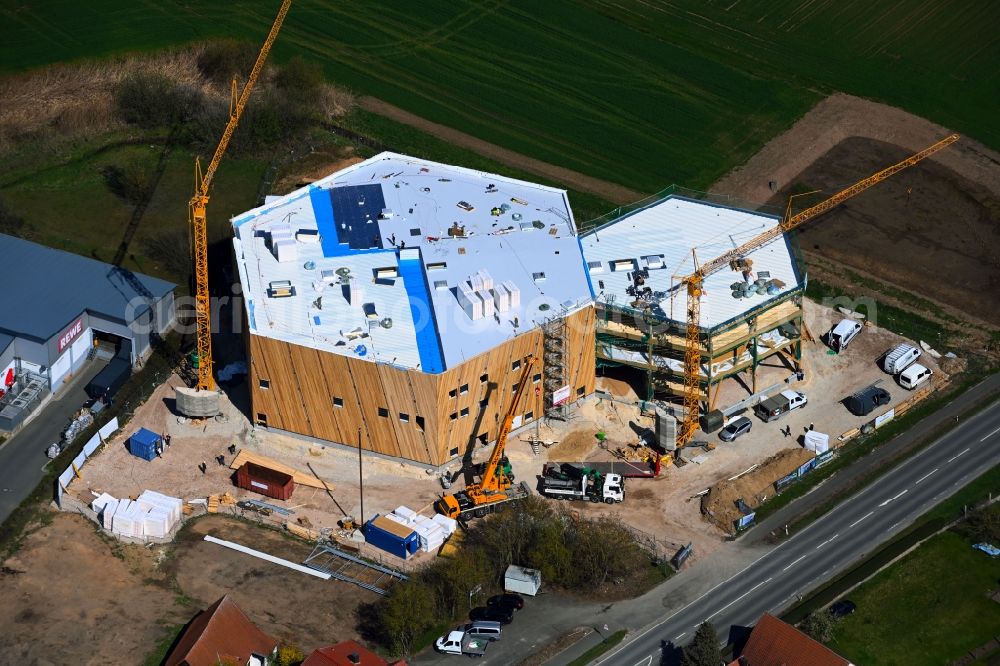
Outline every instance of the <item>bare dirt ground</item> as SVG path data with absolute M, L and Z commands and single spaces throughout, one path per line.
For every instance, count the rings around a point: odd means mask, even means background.
M 286 169 L 279 177 L 271 189 L 272 193 L 276 195 L 283 195 L 364 160 L 356 154 L 352 146 L 335 147 L 331 146 L 319 149 L 297 160 Z
M 549 178 L 577 190 L 591 193 L 617 204 L 631 203 L 644 198 L 644 194 L 617 184 L 595 178 L 512 151 L 449 127 L 427 120 L 381 100 L 370 97 L 361 97 L 356 101 L 361 108 L 413 127 L 445 141 L 463 147 L 507 165 Z
M 310 547 L 276 532 L 222 516 L 208 516 L 194 523 L 174 544 L 150 547 L 119 543 L 98 533 L 94 524 L 79 515 L 55 514 L 53 522 L 28 536 L 21 551 L 6 561 L 5 566 L 21 573 L 0 575 L 0 627 L 0 646 L 6 663 L 25 665 L 140 663 L 155 645 L 227 592 L 261 629 L 281 640 L 296 643 L 305 650 L 347 639 L 358 639 L 353 612 L 358 603 L 375 599 L 375 594 L 338 581 L 324 581 L 202 541 L 204 534 L 244 543 L 294 561 L 308 554 Z
M 867 326 L 841 355 L 831 355 L 820 340 L 803 344 L 805 379 L 790 386 L 807 394 L 810 404 L 768 424 L 753 417 L 752 431 L 734 442 L 722 442 L 715 434 L 698 437 L 713 442 L 717 447 L 698 462 L 679 467 L 667 466 L 659 478 L 626 480 L 626 503 L 609 507 L 584 503 L 573 505 L 583 515 L 611 515 L 676 547 L 693 542 L 695 561 L 724 545 L 725 532 L 702 517 L 700 501 L 694 496 L 721 480 L 740 474 L 755 464 L 784 451 L 801 449 L 803 434 L 811 423 L 817 431 L 829 434 L 835 446 L 837 436 L 870 420 L 882 410 L 867 417 L 855 417 L 839 402 L 848 395 L 875 382 L 890 392 L 892 406 L 911 396 L 876 364 L 879 356 L 905 339 L 877 326 Z M 641 429 L 653 427 L 652 418 L 639 416 L 638 405 L 595 397 L 583 402 L 565 429 L 543 431 L 542 437 L 560 440 L 559 444 L 543 450 L 544 459 L 558 461 L 576 460 L 583 461 L 612 460 L 612 456 L 597 442 L 596 432 L 604 430 L 610 449 L 638 441 Z M 805 301 L 806 323 L 817 337 L 844 317 L 839 312 Z M 521 479 L 540 473 L 542 462 L 522 443 L 515 443 L 509 454 Z M 784 382 L 791 372 L 776 362 L 758 373 L 758 390 Z M 625 401 L 638 400 L 635 393 L 623 379 L 598 379 L 598 387 Z M 749 395 L 735 382 L 726 382 L 718 400 L 718 407 L 726 407 Z M 920 361 L 944 377 L 934 359 L 923 356 Z M 780 432 L 787 426 L 792 433 L 787 437 Z
M 1000 322 L 1000 195 L 1000 154 L 965 136 L 960 141 L 843 204 L 834 211 L 804 227 L 799 238 L 811 271 L 826 280 L 833 277 L 812 257 L 821 257 L 893 286 L 905 289 L 939 306 L 919 314 L 943 323 L 941 313 L 962 312 L 967 320 L 997 326 Z M 712 191 L 783 207 L 792 191 L 822 189 L 818 197 L 827 196 L 951 134 L 949 130 L 898 109 L 840 93 L 821 102 L 785 133 L 768 143 L 757 155 L 713 185 Z M 813 199 L 801 198 L 797 210 Z M 777 194 L 768 187 L 771 181 L 777 184 Z

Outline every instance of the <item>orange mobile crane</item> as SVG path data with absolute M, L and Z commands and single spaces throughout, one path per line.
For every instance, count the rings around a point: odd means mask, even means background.
M 193 252 L 195 268 L 195 297 L 197 330 L 196 363 L 198 372 L 197 389 L 210 391 L 215 389 L 213 369 L 211 337 L 210 300 L 208 278 L 208 247 L 206 210 L 209 199 L 209 190 L 214 176 L 247 103 L 250 95 L 291 5 L 291 0 L 283 0 L 277 15 L 261 48 L 245 85 L 239 93 L 236 79 L 232 83 L 232 94 L 229 119 L 211 160 L 203 174 L 199 158 L 195 164 L 195 193 L 189 203 L 189 216 L 193 231 Z
M 509 464 L 503 456 L 507 438 L 512 428 L 515 412 L 529 382 L 530 373 L 536 361 L 535 356 L 529 356 L 525 363 L 513 398 L 503 419 L 496 443 L 478 482 L 470 484 L 464 490 L 457 493 L 444 495 L 435 502 L 435 509 L 440 513 L 451 518 L 456 518 L 464 514 L 471 514 L 476 517 L 481 517 L 501 503 L 522 499 L 531 493 L 525 483 L 514 486 Z
M 699 427 L 700 405 L 701 347 L 700 336 L 700 303 L 703 281 L 708 276 L 786 233 L 827 212 L 843 202 L 924 159 L 957 141 L 960 136 L 952 135 L 897 163 L 845 189 L 826 200 L 791 217 L 790 203 L 784 219 L 776 226 L 718 257 L 702 265 L 695 264 L 695 271 L 681 280 L 687 291 L 687 311 L 683 403 L 685 414 L 677 438 L 677 446 L 682 447 L 690 441 Z

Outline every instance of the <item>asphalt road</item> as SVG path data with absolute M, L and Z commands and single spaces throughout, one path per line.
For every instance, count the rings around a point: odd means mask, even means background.
M 108 363 L 101 361 L 93 361 L 66 386 L 62 388 L 59 396 L 48 403 L 41 413 L 34 414 L 32 420 L 12 438 L 0 446 L 0 522 L 5 521 L 10 514 L 32 491 L 45 473 L 44 468 L 49 461 L 44 452 L 50 443 L 60 440 L 61 431 L 68 425 L 73 414 L 89 399 L 82 388 Z
M 879 480 L 843 502 L 819 520 L 788 539 L 743 570 L 664 619 L 640 631 L 595 663 L 631 666 L 655 666 L 661 661 L 661 640 L 681 647 L 691 640 L 698 625 L 709 619 L 720 632 L 720 639 L 727 640 L 731 628 L 752 626 L 765 611 L 776 614 L 795 600 L 849 567 L 905 528 L 921 515 L 983 472 L 1000 463 L 1000 405 L 994 405 L 934 442 L 908 464 L 904 463 L 891 469 Z

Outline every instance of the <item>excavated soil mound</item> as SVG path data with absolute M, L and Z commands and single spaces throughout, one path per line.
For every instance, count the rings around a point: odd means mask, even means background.
M 703 517 L 727 532 L 732 531 L 734 522 L 742 516 L 736 502 L 741 499 L 751 508 L 756 508 L 765 498 L 775 495 L 774 482 L 795 470 L 813 457 L 814 453 L 801 447 L 782 451 L 764 460 L 757 469 L 732 481 L 724 480 L 717 482 L 702 499 L 701 509 Z

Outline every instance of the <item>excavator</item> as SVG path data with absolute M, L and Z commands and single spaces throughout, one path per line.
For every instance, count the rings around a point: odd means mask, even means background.
M 468 484 L 464 490 L 453 494 L 445 494 L 433 504 L 437 512 L 454 519 L 467 516 L 482 517 L 501 504 L 521 499 L 530 494 L 530 490 L 524 482 L 514 486 L 510 465 L 504 455 L 504 451 L 508 436 L 512 428 L 515 413 L 528 384 L 531 371 L 536 362 L 535 356 L 529 356 L 523 367 L 516 391 L 504 416 L 497 439 L 488 461 L 482 471 L 479 481 Z

